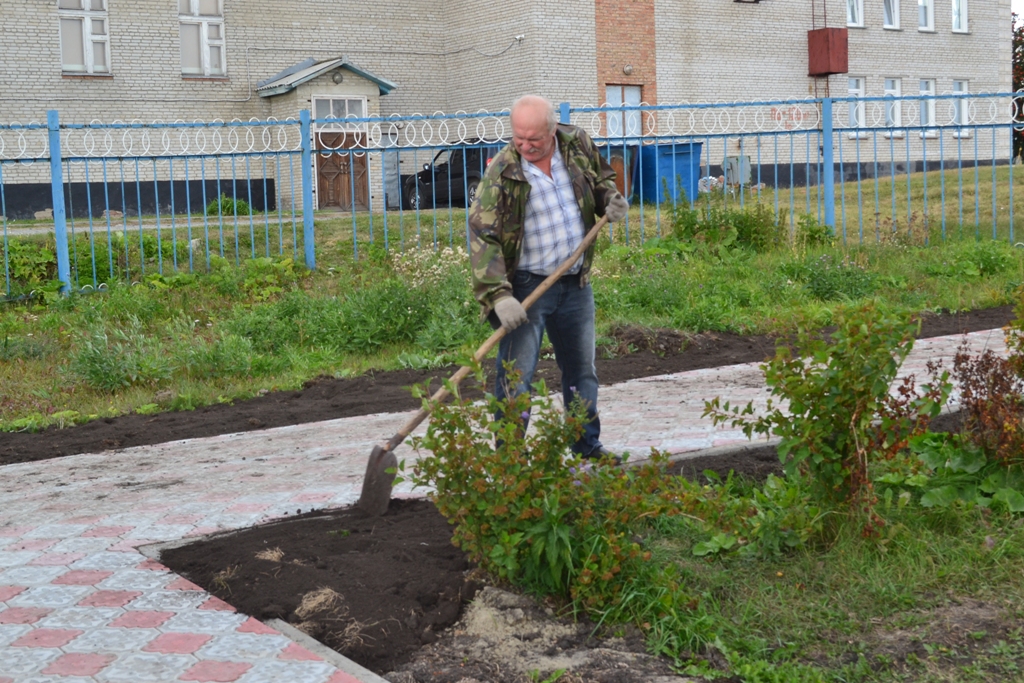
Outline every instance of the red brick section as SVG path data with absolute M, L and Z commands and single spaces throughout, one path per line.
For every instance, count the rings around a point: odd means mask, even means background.
M 63 676 L 91 676 L 97 674 L 115 659 L 115 655 L 93 654 L 76 654 L 64 654 L 44 669 L 41 673 L 50 675 Z
M 606 100 L 605 85 L 642 85 L 642 101 L 654 105 L 657 100 L 656 77 L 655 7 L 654 0 L 595 0 L 596 50 L 598 85 L 598 96 L 602 103 Z M 626 75 L 622 70 L 627 65 L 632 66 L 632 74 Z
M 191 654 L 197 651 L 210 640 L 212 636 L 199 634 L 179 633 L 165 633 L 158 636 L 144 647 L 144 651 L 150 652 L 184 654 Z
M 58 648 L 63 646 L 81 634 L 83 631 L 76 629 L 52 629 L 38 628 L 25 634 L 11 643 L 9 647 L 25 647 L 34 648 L 38 647 L 51 648 Z
M 88 607 L 121 607 L 132 601 L 142 593 L 135 591 L 125 591 L 101 590 L 91 594 L 77 603 L 79 606 Z
M 51 609 L 30 607 L 26 608 L 13 607 L 0 612 L 0 624 L 31 624 L 37 622 L 51 612 Z
M 203 683 L 229 683 L 235 681 L 251 668 L 253 664 L 234 662 L 224 662 L 208 660 L 200 662 L 192 667 L 179 678 L 183 681 L 197 681 Z
M 174 612 L 150 611 L 128 611 L 109 624 L 110 627 L 133 628 L 157 628 L 174 615 Z

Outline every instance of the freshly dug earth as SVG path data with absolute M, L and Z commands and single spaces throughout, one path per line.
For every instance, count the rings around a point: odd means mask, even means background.
M 98 420 L 65 429 L 52 427 L 40 432 L 3 433 L 0 437 L 0 465 L 39 460 L 80 453 L 96 453 L 115 449 L 361 415 L 415 409 L 420 405 L 407 388 L 429 380 L 435 386 L 455 372 L 455 367 L 429 371 L 389 371 L 342 379 L 323 377 L 308 382 L 302 390 L 277 392 L 228 404 L 219 404 L 188 411 L 165 412 L 153 415 L 132 414 Z M 641 377 L 764 360 L 772 355 L 777 341 L 771 337 L 712 333 L 688 336 L 675 331 L 626 327 L 612 330 L 613 346 L 603 347 L 608 357 L 597 360 L 600 383 L 607 385 Z M 1011 305 L 996 308 L 953 314 L 923 316 L 921 338 L 1000 328 L 1014 318 Z M 538 368 L 537 379 L 545 379 L 551 387 L 557 387 L 560 375 L 553 360 L 542 360 Z
M 594 625 L 555 617 L 552 609 L 520 595 L 482 584 L 461 552 L 451 545 L 451 528 L 428 500 L 395 500 L 383 517 L 368 517 L 355 508 L 313 513 L 232 533 L 226 533 L 162 553 L 160 562 L 244 612 L 261 620 L 283 619 L 365 667 L 397 683 L 455 683 L 475 680 L 484 683 L 526 683 L 532 671 L 546 672 L 570 668 L 575 680 L 611 683 L 654 683 L 678 681 L 665 661 L 645 654 L 644 639 L 636 629 L 624 628 L 614 635 L 593 636 Z M 463 615 L 463 604 L 472 602 Z
M 392 670 L 423 645 L 436 641 L 438 634 L 457 620 L 464 602 L 472 599 L 480 585 L 467 578 L 468 564 L 463 553 L 451 544 L 451 527 L 428 500 L 393 500 L 383 517 L 369 517 L 354 507 L 306 514 L 240 531 L 219 534 L 197 543 L 163 552 L 160 562 L 244 612 L 261 620 L 283 619 L 369 669 L 379 672 Z

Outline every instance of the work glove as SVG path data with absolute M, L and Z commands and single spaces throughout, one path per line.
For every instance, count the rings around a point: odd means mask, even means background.
M 526 311 L 518 300 L 513 297 L 509 296 L 497 301 L 494 305 L 494 310 L 503 327 L 508 331 L 512 331 L 521 325 L 527 322 L 528 318 Z
M 605 215 L 610 223 L 616 222 L 625 217 L 628 211 L 629 207 L 628 203 L 621 193 L 617 192 L 608 200 L 605 211 Z

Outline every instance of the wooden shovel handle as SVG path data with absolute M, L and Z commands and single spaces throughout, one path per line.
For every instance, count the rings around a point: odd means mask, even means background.
M 527 309 L 541 297 L 544 293 L 572 267 L 596 239 L 601 230 L 608 222 L 607 217 L 602 217 L 587 234 L 584 239 L 570 257 L 560 265 L 558 269 L 546 278 L 522 303 L 523 308 Z M 417 413 L 384 445 L 385 451 L 392 451 L 405 440 L 408 436 L 431 412 L 422 406 Z M 503 327 L 499 327 L 479 348 L 474 355 L 475 362 L 479 363 L 497 345 L 508 331 Z M 455 388 L 471 373 L 470 366 L 463 366 L 448 381 Z M 448 397 L 451 393 L 443 386 L 430 397 L 430 403 L 441 401 Z

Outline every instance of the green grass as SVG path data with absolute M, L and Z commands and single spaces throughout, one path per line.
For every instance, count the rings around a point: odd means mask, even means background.
M 0 428 L 17 429 L 127 412 L 145 406 L 183 408 L 251 396 L 264 389 L 294 388 L 314 376 L 359 374 L 373 368 L 428 367 L 453 361 L 485 339 L 488 327 L 478 323 L 464 255 L 451 251 L 437 256 L 433 249 L 465 245 L 465 210 L 443 209 L 433 212 L 343 213 L 319 210 L 315 218 L 317 271 L 304 273 L 302 231 L 286 223 L 280 235 L 271 215 L 226 221 L 223 242 L 219 227 L 211 232 L 209 271 L 205 251 L 193 251 L 189 274 L 189 246 L 178 219 L 176 243 L 166 229 L 118 236 L 94 235 L 95 271 L 88 236 L 78 233 L 71 250 L 76 286 L 107 283 L 109 291 L 40 305 L 39 299 L 0 306 Z M 610 354 L 619 344 L 608 335 L 615 326 L 667 327 L 692 332 L 776 333 L 799 325 L 827 326 L 841 308 L 865 297 L 876 297 L 887 311 L 912 313 L 938 309 L 967 310 L 1008 303 L 1024 279 L 1024 253 L 1003 241 L 975 241 L 973 231 L 962 234 L 916 223 L 875 243 L 814 245 L 801 238 L 804 217 L 773 226 L 774 203 L 767 193 L 760 225 L 769 246 L 758 251 L 740 246 L 696 248 L 706 237 L 679 240 L 671 207 L 635 206 L 629 219 L 599 239 L 594 281 L 601 352 Z M 11 239 L 12 292 L 15 296 L 37 290 L 55 277 L 52 237 L 41 235 Z M 700 199 L 729 221 L 752 215 L 753 195 L 744 198 L 745 214 L 731 195 Z
M 773 558 L 695 557 L 690 548 L 702 537 L 687 520 L 664 521 L 657 535 L 645 541 L 655 552 L 653 563 L 675 564 L 680 582 L 694 598 L 691 614 L 701 616 L 703 630 L 717 634 L 722 649 L 743 681 L 1017 681 L 1024 677 L 1024 635 L 1019 623 L 1024 613 L 1024 576 L 1019 569 L 1024 556 L 1024 533 L 1018 520 L 976 509 L 935 511 L 916 507 L 880 509 L 888 524 L 881 539 L 864 539 L 857 523 L 840 516 L 834 521 L 839 528 L 829 542 Z

